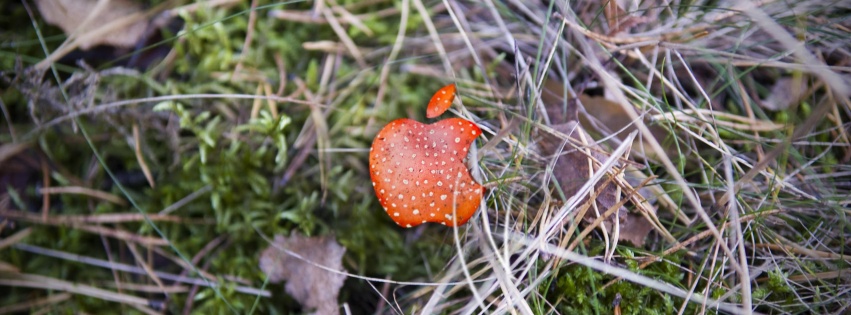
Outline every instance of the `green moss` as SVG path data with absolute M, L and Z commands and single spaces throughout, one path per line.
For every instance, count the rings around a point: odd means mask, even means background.
M 615 277 L 603 274 L 586 267 L 574 264 L 569 264 L 558 269 L 558 277 L 555 285 L 548 288 L 547 296 L 549 301 L 559 301 L 558 310 L 563 313 L 588 314 L 610 314 L 614 312 L 614 304 L 617 299 L 622 314 L 667 314 L 676 313 L 682 303 L 681 299 L 659 292 L 651 288 L 624 280 L 618 280 L 607 286 Z M 632 254 L 627 248 L 619 248 L 619 253 L 624 257 L 616 264 L 625 264 L 626 268 L 639 274 L 665 282 L 673 284 L 680 283 L 684 286 L 682 270 L 677 266 L 680 257 L 676 255 L 665 257 L 665 261 L 652 264 L 647 269 L 638 269 L 639 261 L 632 259 Z M 602 254 L 603 247 L 598 245 L 593 247 L 587 255 L 591 256 Z M 689 303 L 686 313 L 696 312 L 695 306 Z

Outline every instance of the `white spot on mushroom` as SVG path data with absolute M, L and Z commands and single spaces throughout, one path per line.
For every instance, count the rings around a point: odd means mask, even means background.
M 437 184 L 437 186 L 442 186 L 443 185 L 442 181 L 438 181 Z
M 397 217 L 401 216 L 400 215 L 400 213 L 398 212 L 394 212 L 394 216 Z
M 419 210 L 415 209 L 412 211 L 412 214 L 417 215 L 419 214 Z
M 441 200 L 445 200 L 447 199 L 447 195 L 443 194 L 445 195 L 441 195 L 440 198 Z
M 417 199 L 416 198 L 415 196 L 411 196 L 411 200 L 413 201 Z
M 411 228 L 412 226 L 410 224 L 406 224 L 406 228 Z
M 413 172 L 413 168 L 411 167 L 412 168 L 408 168 L 409 172 Z
M 471 130 L 471 134 L 474 135 L 478 134 L 477 133 L 475 130 Z
M 372 185 L 373 186 L 377 185 L 376 184 L 373 180 Z
M 403 184 L 407 185 L 409 182 L 407 179 L 404 179 L 403 182 Z
M 398 197 L 398 199 L 402 199 L 405 197 L 401 194 L 399 194 Z
M 381 194 L 384 194 L 385 192 L 384 188 L 383 190 L 382 188 L 380 191 Z

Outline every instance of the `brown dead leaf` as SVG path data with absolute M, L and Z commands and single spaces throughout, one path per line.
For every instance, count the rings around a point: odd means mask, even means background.
M 591 157 L 587 156 L 584 152 L 576 149 L 569 144 L 564 145 L 563 150 L 556 160 L 553 171 L 553 176 L 558 182 L 565 196 L 574 196 L 590 177 L 592 173 L 591 158 L 601 163 L 608 158 L 603 152 L 601 147 L 593 143 L 593 139 L 582 128 L 575 120 L 552 126 L 552 128 L 566 135 L 577 143 L 587 142 Z M 607 181 L 607 177 L 605 177 L 595 185 L 594 191 L 601 191 L 596 200 L 598 208 L 601 213 L 616 205 L 623 197 L 618 195 L 617 187 L 610 181 L 601 189 L 602 185 Z M 560 154 L 559 150 L 564 142 L 560 137 L 544 133 L 540 142 L 542 152 L 547 155 Z M 583 219 L 587 222 L 593 222 L 597 217 L 596 211 L 587 211 Z M 626 208 L 622 207 L 618 210 L 620 218 L 626 218 Z M 613 216 L 605 221 L 607 228 L 611 226 Z M 584 204 L 588 200 L 586 195 L 580 203 Z M 593 171 L 597 171 L 596 166 Z
M 764 108 L 773 111 L 780 111 L 785 110 L 795 103 L 799 101 L 807 90 L 807 81 L 801 78 L 782 77 L 773 86 L 769 95 L 759 103 Z
M 84 34 L 89 31 L 94 30 L 104 25 L 137 13 L 142 13 L 143 9 L 139 2 L 130 0 L 72 0 L 35 0 L 36 4 L 45 21 L 60 28 L 67 34 Z M 90 37 L 85 41 L 79 42 L 79 47 L 84 50 L 100 45 L 107 45 L 125 48 L 132 47 L 143 37 L 148 27 L 149 20 L 141 20 L 122 27 L 115 28 L 102 36 Z M 90 22 L 84 23 L 90 15 L 94 15 Z
M 542 98 L 553 129 L 567 135 L 577 144 L 586 143 L 591 157 L 569 145 L 564 145 L 562 153 L 555 162 L 553 173 L 554 178 L 558 180 L 560 187 L 566 196 L 572 196 L 583 186 L 590 176 L 590 158 L 600 161 L 608 159 L 603 148 L 595 144 L 593 138 L 585 131 L 584 126 L 590 125 L 607 129 L 598 131 L 604 134 L 611 134 L 623 129 L 617 136 L 622 139 L 636 128 L 630 126 L 631 121 L 620 105 L 601 97 L 583 95 L 563 101 L 564 90 L 561 83 L 551 79 L 545 83 Z M 617 210 L 620 221 L 619 239 L 628 241 L 639 247 L 643 246 L 645 238 L 653 227 L 645 217 L 639 214 L 627 212 L 624 206 Z M 596 198 L 597 207 L 601 213 L 616 205 L 618 201 L 627 197 L 619 194 L 615 183 L 611 180 L 603 187 L 609 177 L 605 177 L 595 186 L 594 191 L 601 192 Z M 554 135 L 543 133 L 540 139 L 542 153 L 549 155 L 557 154 L 565 140 Z M 596 211 L 587 211 L 582 219 L 586 222 L 593 222 L 597 216 Z M 611 228 L 615 215 L 603 221 L 607 229 Z M 658 137 L 664 134 L 664 130 L 650 129 Z M 636 141 L 634 148 L 642 152 L 641 142 Z M 624 188 L 631 189 L 631 184 L 627 181 Z M 580 202 L 586 203 L 588 196 Z M 580 103 L 584 111 L 579 110 Z
M 601 162 L 608 159 L 602 148 L 594 143 L 592 139 L 576 121 L 552 126 L 552 128 L 567 135 L 575 141 L 581 143 L 585 139 L 591 157 L 570 145 L 565 145 L 561 154 L 556 161 L 553 170 L 553 176 L 558 182 L 562 191 L 568 197 L 576 194 L 579 190 L 591 176 L 592 163 L 591 156 L 596 161 Z M 653 228 L 650 222 L 640 214 L 630 213 L 622 205 L 617 211 L 617 216 L 611 216 L 603 221 L 604 226 L 610 231 L 614 223 L 615 217 L 619 218 L 619 240 L 628 241 L 637 246 L 643 246 L 645 238 Z M 596 205 L 600 214 L 617 205 L 620 200 L 627 198 L 618 191 L 617 185 L 606 176 L 594 186 L 594 191 L 599 193 L 596 197 Z M 555 155 L 562 146 L 563 140 L 555 135 L 543 134 L 540 143 L 542 152 L 547 155 Z M 586 223 L 590 223 L 597 219 L 598 212 L 590 209 L 585 212 L 583 219 Z M 580 204 L 588 203 L 588 196 L 585 196 Z M 621 185 L 631 185 L 625 182 Z M 593 172 L 599 171 L 594 167 Z M 629 190 L 633 187 L 625 187 Z
M 542 93 L 542 99 L 546 106 L 547 113 L 553 126 L 572 120 L 578 120 L 585 130 L 605 135 L 614 134 L 617 138 L 622 139 L 637 129 L 623 106 L 602 96 L 592 96 L 581 94 L 577 97 L 569 94 L 567 102 L 562 100 L 565 94 L 563 84 L 556 80 L 547 80 L 544 85 Z M 656 153 L 651 149 L 644 147 L 645 143 L 638 136 L 633 145 L 633 154 L 637 153 L 640 158 L 655 159 Z M 647 125 L 656 140 L 661 143 L 666 143 L 669 133 L 662 127 L 655 125 Z M 675 146 L 666 146 L 666 153 L 670 156 L 680 155 Z
M 604 13 L 609 29 L 608 36 L 613 36 L 622 32 L 628 32 L 631 27 L 647 22 L 645 18 L 631 15 L 622 8 L 621 4 L 619 4 L 617 0 L 603 0 L 601 1 L 604 8 Z
M 299 302 L 306 309 L 314 309 L 314 314 L 321 315 L 339 314 L 337 298 L 346 276 L 320 267 L 321 266 L 333 270 L 343 271 L 342 258 L 346 249 L 337 243 L 333 236 L 309 237 L 294 234 L 288 238 L 277 234 L 274 243 L 263 252 L 260 259 L 260 268 L 269 278 L 272 283 L 287 281 L 285 289 L 287 293 Z
M 641 214 L 629 212 L 621 224 L 619 232 L 619 240 L 623 241 L 627 241 L 638 247 L 643 247 L 646 237 L 653 229 L 653 225 Z

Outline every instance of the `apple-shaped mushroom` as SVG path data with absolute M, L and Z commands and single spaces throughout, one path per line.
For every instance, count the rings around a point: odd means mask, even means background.
M 473 179 L 464 163 L 469 147 L 481 133 L 480 128 L 470 121 L 459 118 L 449 118 L 427 125 L 408 118 L 393 120 L 376 135 L 370 151 L 370 172 L 372 183 L 379 201 L 385 211 L 399 226 L 411 227 L 428 222 L 439 223 L 450 226 L 462 225 L 468 221 L 477 210 L 483 194 L 483 187 Z M 455 87 L 454 83 L 439 90 L 432 99 L 427 110 L 429 117 L 435 117 L 446 111 L 454 98 Z M 436 106 L 441 108 L 432 110 Z

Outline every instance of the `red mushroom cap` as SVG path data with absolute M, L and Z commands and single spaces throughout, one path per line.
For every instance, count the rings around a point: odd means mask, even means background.
M 388 124 L 376 135 L 370 153 L 370 176 L 379 201 L 389 216 L 400 226 L 411 227 L 428 222 L 440 223 L 450 226 L 461 225 L 467 222 L 477 210 L 483 194 L 483 187 L 473 180 L 463 161 L 467 156 L 468 148 L 481 133 L 480 128 L 470 121 L 458 118 L 450 118 L 428 125 L 409 119 L 397 119 Z
M 443 87 L 436 92 L 433 96 L 428 104 L 427 109 L 427 118 L 432 118 L 437 117 L 444 113 L 451 105 L 455 97 L 456 88 L 455 84 L 450 84 Z

